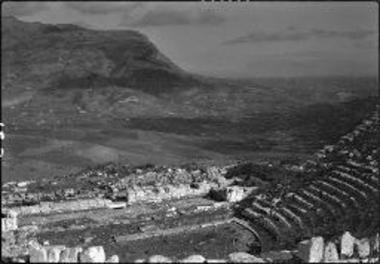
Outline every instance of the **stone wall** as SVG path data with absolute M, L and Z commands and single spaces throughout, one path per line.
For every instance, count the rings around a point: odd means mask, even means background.
M 26 206 L 12 207 L 12 210 L 16 212 L 21 215 L 40 214 L 46 214 L 64 212 L 69 211 L 86 210 L 91 209 L 104 208 L 108 207 L 108 205 L 112 203 L 110 200 L 104 199 L 96 198 L 94 199 L 84 199 L 72 201 L 52 202 L 42 202 L 36 205 Z
M 187 170 L 179 168 L 151 168 L 146 171 L 139 169 L 132 170 L 128 176 L 119 178 L 110 172 L 97 171 L 96 169 L 84 172 L 77 178 L 69 179 L 62 177 L 62 182 L 58 180 L 51 182 L 44 182 L 44 178 L 41 182 L 8 182 L 2 186 L 2 192 L 3 196 L 2 203 L 3 207 L 11 207 L 21 214 L 25 215 L 32 214 L 46 214 L 67 211 L 85 210 L 92 209 L 109 207 L 110 201 L 121 201 L 130 204 L 144 202 L 158 202 L 166 200 L 205 195 L 213 188 L 222 188 L 231 183 L 222 176 L 225 172 L 224 168 L 209 167 L 204 172 L 197 170 Z M 67 181 L 73 182 L 80 180 L 76 188 L 66 188 Z M 42 185 L 45 191 L 38 191 Z M 88 182 L 85 186 L 80 186 L 84 182 Z M 62 188 L 58 188 L 62 183 Z
M 18 206 L 11 207 L 14 211 L 21 215 L 42 214 L 47 214 L 74 211 L 107 208 L 117 208 L 124 207 L 126 203 L 131 204 L 145 202 L 159 202 L 166 200 L 177 199 L 187 197 L 203 196 L 207 194 L 212 190 L 218 190 L 222 200 L 232 202 L 236 202 L 241 200 L 252 192 L 253 188 L 234 186 L 227 186 L 231 182 L 226 180 L 220 175 L 215 177 L 223 178 L 218 181 L 205 181 L 189 184 L 176 184 L 178 185 L 169 184 L 165 186 L 133 186 L 113 197 L 106 198 L 95 198 L 85 199 L 67 200 L 47 202 L 40 202 L 34 205 Z M 116 201 L 122 201 L 121 203 Z
M 161 186 L 153 187 L 136 187 L 132 188 L 127 191 L 127 200 L 130 205 L 137 202 L 159 202 L 163 200 L 177 199 L 179 198 L 204 195 L 208 193 L 210 189 L 218 186 L 214 183 L 210 182 L 201 182 L 193 185 L 187 184 L 181 184 L 177 186 L 173 185 Z
M 125 192 L 125 196 L 120 199 L 125 202 L 114 202 L 109 199 L 100 198 L 86 199 L 81 199 L 68 201 L 52 202 L 40 202 L 39 204 L 27 206 L 22 206 L 12 207 L 12 210 L 21 215 L 42 214 L 47 214 L 74 211 L 107 208 L 117 208 L 124 207 L 126 203 L 131 204 L 143 202 L 159 202 L 165 200 L 175 199 L 187 197 L 202 196 L 208 194 L 211 189 L 219 187 L 214 183 L 202 182 L 193 186 L 184 184 L 176 186 L 172 185 L 156 187 L 151 186 L 147 187 L 138 187 L 132 188 Z

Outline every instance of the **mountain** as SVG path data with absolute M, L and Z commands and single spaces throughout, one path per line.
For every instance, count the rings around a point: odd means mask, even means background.
M 273 112 L 286 113 L 295 108 L 321 102 L 336 102 L 368 96 L 373 92 L 378 80 L 366 79 L 349 80 L 333 79 L 305 79 L 237 80 L 207 77 L 187 72 L 179 67 L 163 54 L 156 47 L 145 35 L 133 30 L 94 30 L 70 24 L 45 24 L 37 22 L 24 22 L 14 17 L 2 17 L 2 81 L 2 101 L 4 121 L 10 126 L 41 128 L 74 125 L 108 125 L 114 121 L 122 123 L 131 118 L 214 118 L 234 120 Z M 364 88 L 357 89 L 358 85 Z
M 103 31 L 86 29 L 75 25 L 65 24 L 47 25 L 49 24 L 23 22 L 13 17 L 3 17 L 2 22 L 2 61 L 5 71 L 3 76 L 7 79 L 15 75 L 21 84 L 35 85 L 34 89 L 78 89 L 95 88 L 107 86 L 117 86 L 128 87 L 156 95 L 161 93 L 170 92 L 176 89 L 189 87 L 197 83 L 196 79 L 181 69 L 163 55 L 147 37 L 137 31 L 125 30 Z

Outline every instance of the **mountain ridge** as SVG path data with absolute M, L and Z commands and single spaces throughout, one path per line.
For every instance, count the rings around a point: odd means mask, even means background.
M 181 87 L 188 87 L 197 83 L 196 78 L 176 65 L 156 48 L 154 44 L 142 33 L 132 30 L 117 30 L 107 31 L 87 29 L 71 24 L 45 24 L 38 22 L 24 22 L 14 17 L 2 17 L 2 51 L 3 55 L 2 64 L 14 73 L 18 71 L 19 66 L 29 68 L 29 79 L 44 76 L 52 79 L 45 87 L 50 85 L 59 86 L 68 79 L 71 85 L 89 85 L 102 79 L 101 86 L 105 82 L 111 85 L 128 86 L 152 94 L 157 95 L 161 93 L 170 92 Z M 30 70 L 33 65 L 37 65 L 50 72 L 49 76 L 34 69 Z M 90 82 L 83 82 L 83 78 L 90 79 Z M 61 78 L 56 75 L 61 71 Z M 7 72 L 3 75 L 7 77 Z
M 148 37 L 136 31 L 130 30 L 113 30 L 109 31 L 89 29 L 70 24 L 45 24 L 38 22 L 25 22 L 13 17 L 2 17 L 2 99 L 5 121 L 16 126 L 41 128 L 41 126 L 56 127 L 88 123 L 106 125 L 116 120 L 126 120 L 130 118 L 216 118 L 235 120 L 267 113 L 286 113 L 297 107 L 320 102 L 332 102 L 366 96 L 373 93 L 372 88 L 377 82 L 370 80 L 319 80 L 279 79 L 261 80 L 218 78 L 188 72 L 178 66 L 158 50 Z M 364 89 L 353 89 L 358 85 Z

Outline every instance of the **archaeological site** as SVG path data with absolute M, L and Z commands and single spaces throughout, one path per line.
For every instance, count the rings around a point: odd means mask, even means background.
M 379 228 L 378 193 L 379 175 L 378 162 L 380 157 L 379 138 L 379 105 L 375 110 L 351 132 L 343 136 L 333 145 L 328 145 L 315 153 L 313 160 L 308 160 L 297 168 L 297 175 L 287 181 L 274 180 L 252 172 L 253 164 L 235 164 L 224 167 L 198 167 L 193 164 L 183 167 L 172 168 L 149 165 L 142 167 L 117 166 L 112 164 L 83 171 L 78 174 L 48 180 L 8 182 L 2 186 L 2 261 L 22 262 L 150 262 L 289 262 L 377 262 L 379 258 Z M 179 255 L 172 252 L 176 247 L 171 240 L 178 236 L 189 239 L 196 233 L 203 233 L 215 238 L 205 242 L 221 250 L 229 245 L 219 245 L 219 243 L 237 243 L 236 251 L 223 258 L 211 251 L 210 256 L 199 254 Z M 148 253 L 152 242 L 163 244 L 156 247 L 163 251 Z M 225 235 L 215 233 L 227 231 Z M 196 251 L 201 251 L 202 244 Z
M 1 6 L 1 238 L 1 263 L 362 263 L 380 263 L 379 164 L 380 160 L 379 5 L 373 1 L 245 1 L 189 0 L 182 3 L 173 1 L 2 1 Z

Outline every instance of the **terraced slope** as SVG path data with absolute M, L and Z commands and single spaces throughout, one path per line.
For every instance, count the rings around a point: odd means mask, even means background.
M 250 198 L 242 203 L 237 216 L 259 237 L 263 251 L 293 245 L 302 239 L 317 235 L 332 236 L 345 230 L 349 230 L 357 237 L 363 237 L 378 229 L 379 216 L 378 212 L 379 178 L 378 162 L 380 156 L 379 106 L 374 113 L 352 132 L 344 136 L 334 146 L 327 146 L 322 150 L 317 152 L 313 167 L 305 178 L 301 187 L 294 190 L 279 198 L 265 194 Z

